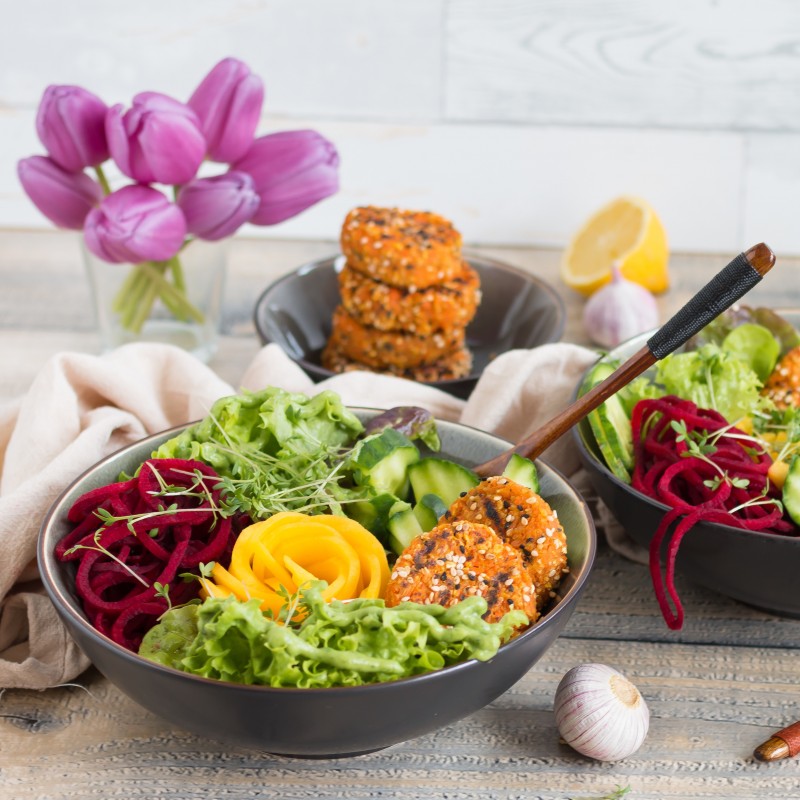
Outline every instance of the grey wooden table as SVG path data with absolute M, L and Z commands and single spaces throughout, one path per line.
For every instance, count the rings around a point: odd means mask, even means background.
M 661 620 L 644 566 L 626 560 L 601 541 L 597 562 L 585 594 L 564 635 L 519 683 L 487 708 L 446 729 L 374 754 L 336 761 L 291 760 L 262 753 L 233 749 L 174 728 L 129 700 L 98 673 L 90 669 L 73 685 L 41 692 L 9 690 L 0 695 L 0 798 L 231 798 L 459 798 L 545 798 L 549 800 L 602 795 L 618 786 L 630 786 L 629 798 L 800 798 L 800 759 L 765 765 L 752 760 L 752 749 L 774 731 L 800 717 L 800 621 L 769 616 L 678 579 L 688 618 L 682 632 L 670 632 Z M 98 346 L 76 239 L 60 232 L 0 232 L 0 402 L 17 400 L 52 353 L 69 349 L 95 353 Z M 560 743 L 552 715 L 553 696 L 560 677 L 573 665 L 589 661 L 606 663 L 623 671 L 637 684 L 651 708 L 651 733 L 638 753 L 617 765 L 592 762 Z M 274 278 L 304 262 L 334 252 L 334 243 L 277 242 L 236 240 L 232 254 L 222 343 L 211 366 L 234 386 L 258 348 L 251 319 L 254 296 Z M 559 252 L 492 248 L 481 251 L 537 273 L 561 292 L 569 312 L 565 340 L 586 344 L 580 320 L 582 301 L 557 281 Z M 673 288 L 659 300 L 665 316 L 680 305 L 730 258 L 726 256 L 673 256 Z M 800 305 L 797 261 L 780 259 L 776 271 L 749 296 L 752 302 L 781 306 Z

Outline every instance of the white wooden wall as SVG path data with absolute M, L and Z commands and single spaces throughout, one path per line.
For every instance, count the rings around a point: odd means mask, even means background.
M 264 78 L 268 92 L 260 132 L 311 126 L 335 141 L 342 157 L 340 194 L 296 219 L 270 229 L 246 230 L 271 236 L 333 239 L 348 208 L 362 202 L 434 209 L 452 217 L 470 243 L 562 245 L 589 213 L 619 193 L 643 195 L 663 217 L 674 251 L 731 252 L 765 239 L 779 254 L 800 254 L 800 2 L 793 0 L 252 0 L 0 0 L 0 226 L 48 227 L 18 187 L 16 159 L 41 150 L 34 129 L 35 108 L 48 83 L 79 83 L 109 102 L 128 102 L 134 93 L 152 88 L 185 99 L 205 72 L 223 56 L 237 55 Z

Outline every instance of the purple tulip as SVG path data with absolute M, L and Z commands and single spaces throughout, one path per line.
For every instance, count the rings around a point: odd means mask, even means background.
M 201 129 L 207 141 L 207 156 L 214 161 L 230 163 L 243 156 L 252 145 L 264 98 L 264 88 L 261 79 L 250 71 L 244 63 L 234 58 L 226 58 L 217 64 L 202 81 L 189 99 L 188 104 L 196 113 L 200 120 Z
M 111 154 L 117 165 L 124 174 L 141 183 L 183 184 L 193 178 L 205 155 L 206 143 L 196 114 L 186 105 L 165 95 L 152 92 L 135 95 L 131 109 L 125 112 L 121 103 L 112 107 L 106 117 L 106 133 Z
M 83 172 L 67 172 L 48 156 L 32 156 L 19 161 L 17 165 L 18 176 L 27 194 L 40 211 L 57 226 L 72 229 L 81 229 L 90 210 L 101 201 L 103 194 L 100 185 Z
M 36 130 L 49 155 L 58 165 L 71 172 L 79 172 L 88 166 L 96 166 L 108 159 L 109 153 L 105 131 L 106 104 L 97 96 L 80 87 L 67 85 L 51 85 L 45 90 L 37 112 L 36 121 Z
M 144 261 L 166 261 L 178 253 L 185 239 L 187 228 L 183 212 L 159 191 L 151 187 L 139 185 L 128 185 L 105 197 L 100 206 L 89 213 L 84 226 L 84 238 L 89 251 L 103 260 L 116 263 L 126 262 L 137 263 Z
M 269 225 L 276 224 L 296 215 L 317 202 L 335 193 L 338 189 L 338 153 L 331 142 L 312 130 L 301 130 L 276 133 L 258 138 L 245 156 L 233 165 L 234 170 L 248 172 L 253 178 L 261 202 L 258 210 L 250 221 L 258 225 Z
M 206 240 L 219 240 L 232 234 L 243 224 L 249 221 L 259 206 L 260 200 L 255 190 L 254 181 L 248 173 L 232 171 L 225 174 L 208 178 L 195 179 L 181 189 L 177 202 L 185 216 L 189 233 Z

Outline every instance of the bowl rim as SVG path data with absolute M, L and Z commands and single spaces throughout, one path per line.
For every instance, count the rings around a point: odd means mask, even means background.
M 572 434 L 582 458 L 590 459 L 606 480 L 644 502 L 663 515 L 672 510 L 672 507 L 650 497 L 617 477 L 586 443 L 582 424 L 573 426 Z M 600 354 L 599 358 L 584 371 L 576 385 L 573 398 L 577 397 L 579 390 L 590 371 L 600 360 L 614 357 L 617 351 L 630 349 L 634 351 L 643 345 L 658 329 L 656 328 L 633 337 L 621 343 L 606 353 Z M 741 528 L 721 523 L 702 520 L 699 524 L 713 527 L 730 535 L 747 538 L 751 541 L 755 537 L 770 541 L 775 541 L 777 534 Z M 800 313 L 800 309 L 775 308 L 771 310 L 779 314 L 790 312 Z M 800 537 L 780 536 L 780 541 L 790 541 L 800 543 Z
M 305 695 L 335 692 L 357 694 L 382 687 L 386 691 L 393 691 L 409 684 L 446 678 L 456 672 L 491 663 L 496 656 L 484 663 L 473 658 L 436 670 L 395 680 L 352 686 L 317 687 L 313 688 L 285 687 L 233 683 L 195 675 L 149 660 L 121 646 L 101 632 L 94 628 L 69 595 L 64 593 L 51 577 L 51 569 L 59 569 L 61 565 L 55 562 L 52 548 L 45 549 L 46 532 L 55 520 L 63 502 L 79 483 L 111 461 L 123 457 L 130 451 L 143 447 L 149 442 L 162 441 L 196 423 L 188 422 L 154 433 L 120 448 L 89 467 L 68 484 L 53 502 L 43 518 L 37 539 L 36 554 L 38 568 L 47 594 L 52 603 L 87 635 L 129 663 L 153 668 L 167 675 L 178 676 L 221 690 L 254 691 L 284 695 L 298 692 Z M 536 464 L 541 464 L 563 483 L 581 511 L 587 527 L 588 544 L 583 568 L 560 602 L 520 634 L 499 647 L 498 653 L 516 650 L 546 625 L 555 626 L 557 620 L 580 596 L 592 570 L 597 553 L 597 535 L 593 517 L 584 498 L 562 473 L 540 458 Z M 505 439 L 487 431 L 457 422 L 437 419 L 437 425 L 444 424 L 466 429 L 510 445 Z M 348 406 L 349 410 L 379 413 L 382 409 L 361 406 Z
M 565 302 L 552 285 L 535 275 L 502 260 L 476 253 L 469 248 L 464 248 L 463 253 L 464 258 L 470 265 L 499 270 L 520 277 L 528 283 L 536 286 L 540 292 L 548 297 L 556 314 L 556 323 L 546 340 L 539 344 L 548 344 L 560 341 L 566 328 L 567 316 Z M 269 296 L 281 286 L 299 276 L 317 270 L 332 268 L 338 271 L 336 266 L 344 264 L 344 254 L 337 253 L 309 261 L 271 282 L 259 295 L 254 306 L 253 321 L 262 346 L 275 342 L 265 336 L 260 323 L 260 313 Z M 322 366 L 303 357 L 297 357 L 282 348 L 288 357 L 304 369 L 318 376 L 322 380 L 341 374 L 327 369 Z M 482 372 L 472 372 L 464 377 L 430 381 L 419 381 L 424 385 L 439 387 L 445 390 L 478 380 Z

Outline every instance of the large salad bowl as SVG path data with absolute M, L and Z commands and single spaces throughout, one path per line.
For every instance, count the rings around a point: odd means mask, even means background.
M 741 529 L 727 525 L 701 521 L 681 540 L 675 566 L 676 573 L 685 576 L 693 582 L 733 599 L 771 613 L 782 616 L 800 618 L 800 593 L 797 589 L 797 577 L 800 572 L 800 538 Z M 597 494 L 631 538 L 641 546 L 648 548 L 665 514 L 670 510 L 668 506 L 638 491 L 615 475 L 605 464 L 588 422 L 584 419 L 572 432 L 583 465 Z M 632 338 L 608 353 L 609 358 L 625 360 L 643 347 L 653 332 Z M 800 313 L 796 311 L 778 310 L 779 315 L 796 326 L 800 321 Z M 666 540 L 662 549 L 662 560 L 666 551 Z
M 537 462 L 543 495 L 557 512 L 567 536 L 570 570 L 551 609 L 534 625 L 502 647 L 489 662 L 472 660 L 419 676 L 366 686 L 319 689 L 277 688 L 239 685 L 209 680 L 154 663 L 118 645 L 92 627 L 82 611 L 74 590 L 74 565 L 61 563 L 54 557 L 54 546 L 68 530 L 66 512 L 77 497 L 92 488 L 113 482 L 122 470 L 132 471 L 163 442 L 178 431 L 172 430 L 149 438 L 115 453 L 79 477 L 58 499 L 43 522 L 38 545 L 38 559 L 45 588 L 71 634 L 96 667 L 123 692 L 176 727 L 231 744 L 267 752 L 309 758 L 338 757 L 377 750 L 446 726 L 480 709 L 506 691 L 530 669 L 564 629 L 583 589 L 595 556 L 595 533 L 588 507 L 564 477 L 544 463 Z M 454 423 L 439 422 L 443 456 L 469 464 L 481 463 L 508 448 L 508 443 L 492 435 Z M 356 408 L 358 416 L 365 421 L 377 412 Z

